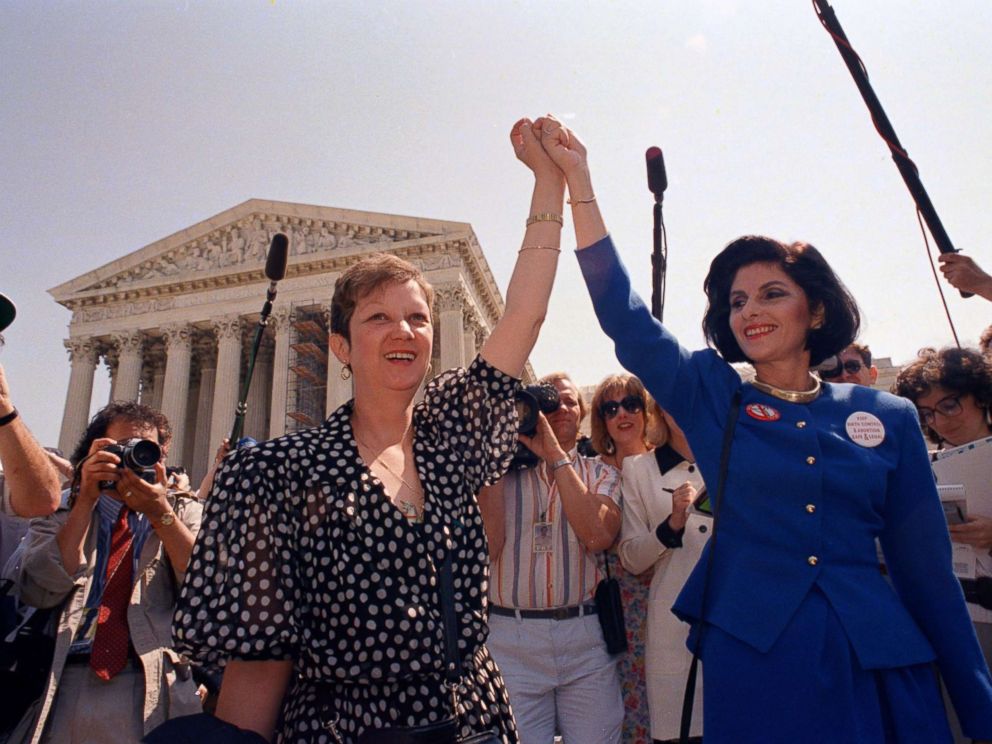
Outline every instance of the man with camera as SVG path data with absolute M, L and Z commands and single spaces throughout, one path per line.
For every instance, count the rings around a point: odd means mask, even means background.
M 512 471 L 479 495 L 491 556 L 488 647 L 504 675 L 521 740 L 527 744 L 551 744 L 557 728 L 569 744 L 618 742 L 624 711 L 614 657 L 607 652 L 594 599 L 597 585 L 604 577 L 604 552 L 612 546 L 621 525 L 619 477 L 614 469 L 576 452 L 576 441 L 586 408 L 580 392 L 566 374 L 557 373 L 541 379 L 558 394 L 558 405 L 542 406 L 533 435 L 521 434 L 520 439 L 538 458 L 538 464 Z
M 199 526 L 202 506 L 194 499 L 172 497 L 166 489 L 164 460 L 171 437 L 170 425 L 162 413 L 134 402 L 113 402 L 94 416 L 71 458 L 76 474 L 65 505 L 50 517 L 33 520 L 14 572 L 23 601 L 38 608 L 58 608 L 58 629 L 52 665 L 43 695 L 21 721 L 20 728 L 30 742 L 111 742 L 136 741 L 165 719 L 201 710 L 188 663 L 171 650 L 171 624 L 175 603 Z

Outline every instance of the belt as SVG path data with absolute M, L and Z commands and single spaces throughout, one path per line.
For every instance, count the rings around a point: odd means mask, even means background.
M 489 605 L 489 613 L 497 615 L 515 617 L 519 619 L 543 619 L 564 620 L 587 615 L 596 614 L 597 610 L 595 603 L 586 603 L 588 604 L 549 609 L 518 609 L 493 605 Z

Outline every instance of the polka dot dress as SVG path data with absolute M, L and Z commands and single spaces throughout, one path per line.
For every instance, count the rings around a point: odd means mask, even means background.
M 423 401 L 414 408 L 414 455 L 425 494 L 424 524 L 411 524 L 387 498 L 382 485 L 361 460 L 351 426 L 351 403 L 338 408 L 321 427 L 295 433 L 235 453 L 218 472 L 178 603 L 174 631 L 176 649 L 206 665 L 219 665 L 230 659 L 294 659 L 296 676 L 284 702 L 279 741 L 351 744 L 366 728 L 424 725 L 450 717 L 450 699 L 443 682 L 444 629 L 435 570 L 452 551 L 456 610 L 460 626 L 459 649 L 464 665 L 458 712 L 463 734 L 495 728 L 509 744 L 517 741 L 503 680 L 485 645 L 488 559 L 482 520 L 475 496 L 481 486 L 499 478 L 509 465 L 517 438 L 513 399 L 517 381 L 477 358 L 469 368 L 447 371 L 428 384 Z

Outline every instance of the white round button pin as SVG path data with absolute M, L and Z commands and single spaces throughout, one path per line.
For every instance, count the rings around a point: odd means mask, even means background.
M 872 414 L 864 411 L 857 411 L 848 417 L 845 424 L 847 434 L 852 441 L 861 446 L 871 448 L 878 446 L 884 441 L 885 435 L 884 425 L 879 418 Z

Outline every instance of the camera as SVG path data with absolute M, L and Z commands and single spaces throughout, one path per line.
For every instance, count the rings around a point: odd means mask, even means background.
M 540 383 L 526 386 L 517 391 L 515 398 L 515 404 L 518 417 L 518 432 L 526 436 L 533 436 L 536 432 L 538 420 L 538 413 L 550 414 L 558 410 L 561 404 L 560 397 L 557 389 L 549 383 Z
M 523 387 L 515 394 L 515 403 L 518 419 L 518 433 L 528 436 L 533 436 L 536 432 L 539 412 L 548 415 L 558 410 L 561 404 L 560 398 L 557 388 L 549 383 L 540 383 Z M 524 469 L 536 466 L 540 459 L 522 443 L 518 442 L 514 456 L 511 462 L 511 469 Z
M 103 450 L 117 455 L 121 461 L 117 469 L 128 468 L 148 483 L 156 483 L 155 465 L 160 461 L 162 454 L 160 446 L 152 440 L 137 438 L 132 438 L 120 443 L 107 445 Z M 103 490 L 116 490 L 116 483 L 112 481 L 101 481 L 99 487 Z

